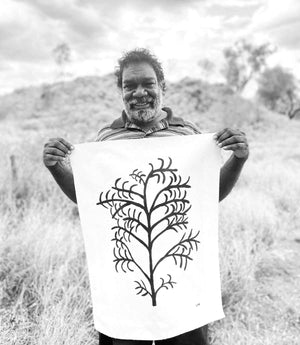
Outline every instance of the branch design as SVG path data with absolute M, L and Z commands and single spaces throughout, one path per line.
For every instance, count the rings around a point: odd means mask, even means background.
M 116 231 L 115 236 L 111 241 L 115 241 L 115 247 L 113 251 L 113 252 L 115 259 L 113 260 L 115 263 L 115 268 L 117 272 L 120 268 L 125 274 L 128 270 L 129 271 L 133 272 L 134 271 L 132 267 L 135 263 L 135 261 L 132 256 L 130 250 L 126 244 L 126 242 L 124 238 L 120 237 L 119 236 L 117 232 Z
M 193 260 L 190 254 L 193 250 L 197 251 L 198 250 L 198 246 L 200 242 L 197 238 L 199 234 L 199 230 L 195 235 L 192 234 L 192 230 L 188 235 L 184 234 L 178 243 L 168 250 L 166 254 L 159 259 L 154 268 L 154 271 L 160 263 L 169 257 L 171 257 L 174 259 L 175 265 L 179 265 L 179 267 L 184 269 L 185 270 L 186 270 L 189 259 L 191 261 Z
M 114 263 L 116 272 L 136 272 L 144 278 L 135 281 L 135 290 L 137 295 L 150 297 L 153 306 L 157 306 L 157 296 L 160 291 L 174 288 L 176 283 L 172 278 L 171 274 L 167 273 L 167 278 L 157 277 L 156 269 L 165 260 L 172 258 L 175 265 L 186 271 L 189 262 L 193 260 L 193 252 L 198 250 L 200 242 L 198 238 L 199 232 L 188 231 L 188 212 L 192 206 L 187 197 L 187 191 L 190 187 L 190 177 L 183 179 L 176 168 L 172 167 L 172 158 L 166 159 L 158 158 L 158 164 L 150 163 L 148 172 L 136 169 L 129 175 L 132 179 L 131 181 L 120 178 L 116 179 L 113 186 L 106 192 L 101 192 L 97 204 L 109 210 L 112 218 L 117 222 L 112 228 L 114 235 L 112 240 L 115 244 L 113 249 Z M 155 254 L 159 259 L 154 262 L 153 253 L 156 247 L 156 242 L 163 241 L 168 244 L 168 236 L 169 232 L 181 233 L 179 240 L 164 253 Z M 149 198 L 149 190 L 153 187 L 153 182 L 157 187 L 151 202 Z M 137 254 L 132 248 L 140 248 Z
M 169 288 L 173 288 L 176 283 L 177 282 L 172 281 L 172 278 L 170 274 L 168 274 L 169 280 L 165 281 L 162 277 L 161 279 L 160 277 L 161 283 L 159 287 L 156 291 L 156 295 L 160 289 L 164 288 L 168 290 Z
M 152 296 L 151 292 L 149 292 L 146 286 L 146 285 L 143 280 L 139 281 L 135 281 L 135 283 L 138 285 L 135 288 L 136 291 L 137 289 L 137 295 L 145 296 L 150 295 L 152 298 Z
M 141 184 L 145 184 L 145 180 L 146 176 L 143 172 L 138 170 L 139 169 L 135 169 L 130 175 L 134 180 Z

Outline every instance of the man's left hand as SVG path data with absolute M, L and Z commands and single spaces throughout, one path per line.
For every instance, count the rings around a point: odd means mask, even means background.
M 214 135 L 214 139 L 215 139 L 219 147 L 220 147 L 225 150 L 231 150 L 237 158 L 246 160 L 248 158 L 249 154 L 249 149 L 247 139 L 245 133 L 239 130 L 234 130 L 229 128 L 225 128 Z

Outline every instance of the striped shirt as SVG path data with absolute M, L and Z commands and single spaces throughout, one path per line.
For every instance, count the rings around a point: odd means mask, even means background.
M 173 112 L 170 108 L 164 107 L 163 110 L 167 113 L 167 117 L 158 122 L 155 126 L 151 128 L 146 131 L 142 129 L 133 123 L 129 121 L 124 110 L 122 113 L 122 116 L 114 121 L 113 123 L 104 127 L 99 131 L 97 136 L 96 141 L 117 140 L 128 139 L 138 139 L 152 137 L 160 137 L 180 135 L 188 135 L 199 134 L 201 133 L 197 127 L 193 123 L 186 121 L 181 118 L 173 116 Z

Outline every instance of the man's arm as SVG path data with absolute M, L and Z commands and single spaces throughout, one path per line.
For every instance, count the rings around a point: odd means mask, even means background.
M 58 163 L 52 167 L 48 167 L 49 170 L 57 183 L 65 194 L 75 203 L 77 203 L 76 195 L 73 176 L 72 170 L 68 167 Z
M 220 174 L 219 200 L 220 201 L 222 201 L 231 191 L 238 179 L 246 159 L 242 159 L 236 158 L 233 154 L 226 162 L 221 169 Z
M 65 160 L 68 154 L 70 154 L 73 147 L 70 143 L 61 138 L 52 138 L 45 144 L 43 154 L 43 160 L 45 165 L 49 170 L 57 183 L 65 194 L 74 202 L 77 203 L 74 183 L 73 174 L 71 168 L 64 163 Z
M 238 130 L 233 130 L 227 128 L 217 133 L 214 137 L 219 147 L 225 150 L 229 150 L 233 151 L 233 155 L 229 158 L 221 169 L 220 175 L 219 201 L 222 201 L 231 191 L 238 179 L 244 164 L 248 158 L 249 154 L 249 149 L 245 133 Z

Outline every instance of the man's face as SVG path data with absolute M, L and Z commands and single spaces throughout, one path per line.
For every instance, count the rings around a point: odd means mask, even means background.
M 162 104 L 162 89 L 158 82 L 156 74 L 152 66 L 144 61 L 140 63 L 130 65 L 124 68 L 122 79 L 122 96 L 126 113 L 130 121 L 140 124 L 150 123 L 160 116 Z

